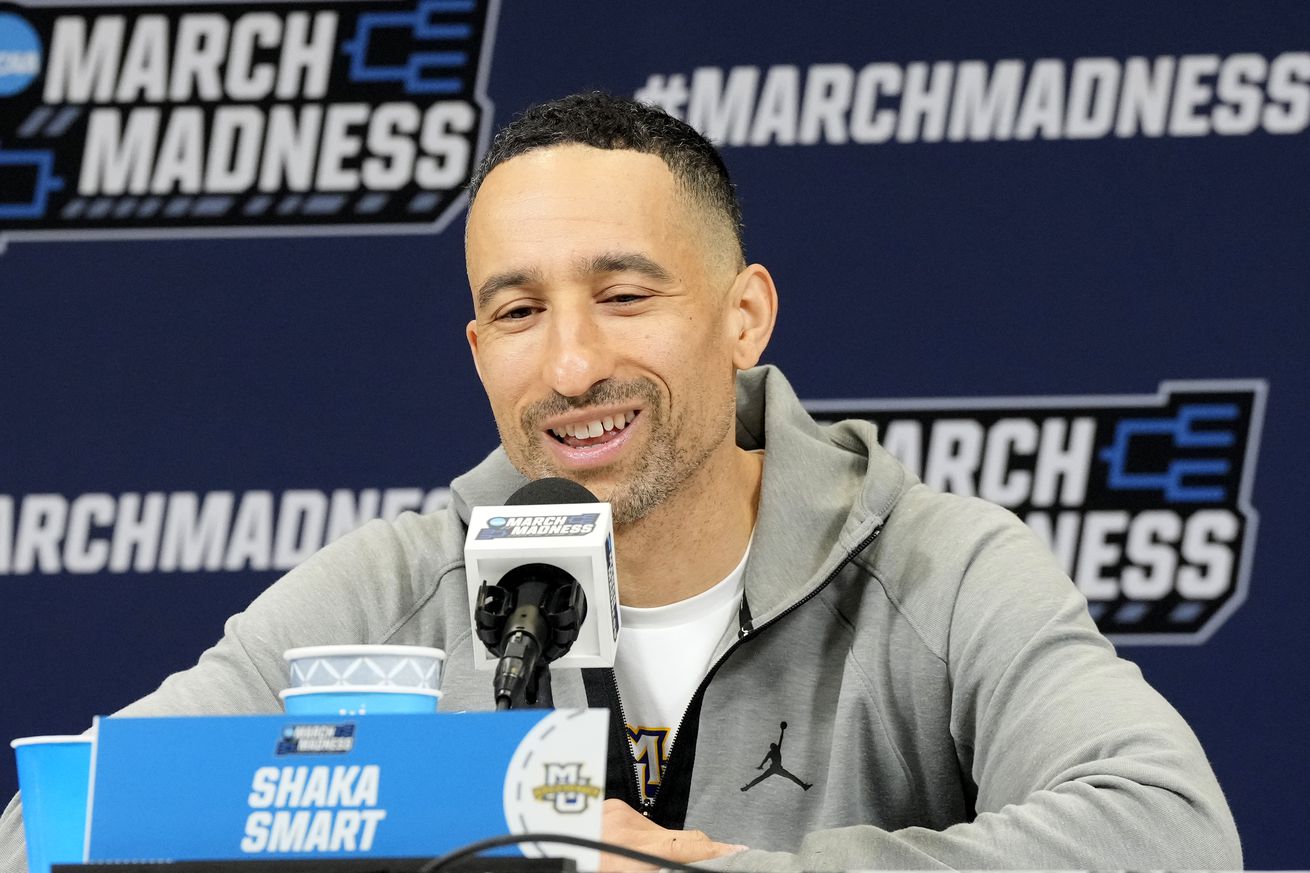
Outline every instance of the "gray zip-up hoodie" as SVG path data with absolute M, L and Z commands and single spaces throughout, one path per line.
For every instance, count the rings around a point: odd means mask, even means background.
M 760 510 L 746 575 L 741 631 L 726 636 L 681 725 L 650 817 L 669 827 L 701 829 L 718 840 L 752 847 L 710 865 L 729 870 L 832 870 L 866 868 L 1238 869 L 1242 862 L 1235 825 L 1203 752 L 1185 722 L 1097 632 L 1082 598 L 1037 538 L 1013 514 L 984 502 L 937 493 L 920 484 L 878 445 L 871 425 L 857 421 L 821 426 L 808 417 L 779 371 L 763 367 L 740 374 L 737 443 L 766 452 Z M 287 676 L 282 651 L 295 646 L 357 642 L 435 645 L 448 651 L 443 710 L 491 709 L 490 675 L 473 671 L 462 549 L 469 506 L 500 503 L 525 482 L 500 451 L 453 483 L 453 504 L 443 512 L 369 524 L 329 546 L 278 581 L 226 625 L 223 640 L 124 714 L 276 713 Z M 614 705 L 609 671 L 552 670 L 553 699 L 558 706 Z M 635 803 L 636 787 L 628 745 L 615 718 L 608 791 Z M 21 823 L 16 800 L 0 820 L 0 868 L 23 870 Z

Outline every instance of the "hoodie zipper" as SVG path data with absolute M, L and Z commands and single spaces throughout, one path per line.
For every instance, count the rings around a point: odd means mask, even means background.
M 683 734 L 687 713 L 694 709 L 699 713 L 701 699 L 708 685 L 718 670 L 734 652 L 748 640 L 752 640 L 764 629 L 776 623 L 815 597 L 843 571 L 855 557 L 869 547 L 881 533 L 883 525 L 879 524 L 857 546 L 850 550 L 822 582 L 803 597 L 764 624 L 757 627 L 744 625 L 740 630 L 738 637 L 711 667 L 698 686 L 687 706 L 674 734 L 674 747 L 670 751 L 661 775 L 661 788 L 650 807 L 640 803 L 640 790 L 638 789 L 637 803 L 630 804 L 644 815 L 666 826 L 655 813 L 662 811 L 666 806 L 665 775 L 673 771 L 672 765 L 678 748 L 677 738 Z M 622 719 L 622 703 L 618 693 L 617 678 L 611 668 L 609 672 L 612 683 L 612 690 Z M 636 764 L 629 745 L 625 750 L 626 756 L 631 763 L 634 776 L 637 775 Z
M 615 704 L 620 723 L 620 734 L 623 744 L 623 756 L 628 764 L 633 779 L 631 783 L 632 789 L 628 800 L 630 805 L 645 816 L 649 816 L 652 805 L 643 799 L 642 781 L 627 733 L 628 722 L 624 711 L 616 674 L 613 668 L 606 669 L 611 697 Z

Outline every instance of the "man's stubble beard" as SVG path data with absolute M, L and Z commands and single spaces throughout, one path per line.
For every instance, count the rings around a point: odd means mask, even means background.
M 599 406 L 619 406 L 635 400 L 644 408 L 639 418 L 648 432 L 643 452 L 628 463 L 636 465 L 618 472 L 620 477 L 609 493 L 597 497 L 611 504 L 614 524 L 620 527 L 638 522 L 680 490 L 733 432 L 735 417 L 735 394 L 728 393 L 726 402 L 711 411 L 711 421 L 688 422 L 686 410 L 676 424 L 670 422 L 666 403 L 653 382 L 643 378 L 619 383 L 608 380 L 594 386 L 586 394 L 573 399 L 558 395 L 525 408 L 517 427 L 521 441 L 507 441 L 504 426 L 500 427 L 501 441 L 513 465 L 526 477 L 533 480 L 550 476 L 564 476 L 590 488 L 592 481 L 614 473 L 612 468 L 564 472 L 551 461 L 541 440 L 541 421 L 576 409 Z M 689 435 L 698 433 L 709 438 L 703 442 L 690 442 Z

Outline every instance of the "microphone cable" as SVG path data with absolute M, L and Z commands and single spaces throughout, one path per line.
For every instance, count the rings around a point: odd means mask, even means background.
M 607 842 L 563 834 L 530 834 L 506 835 L 477 841 L 430 860 L 419 869 L 418 873 L 436 873 L 456 861 L 493 849 L 527 842 L 567 844 L 622 856 L 664 869 L 684 871 L 688 873 L 706 873 L 703 869 Z

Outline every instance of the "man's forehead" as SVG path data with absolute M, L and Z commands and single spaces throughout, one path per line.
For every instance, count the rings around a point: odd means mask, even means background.
M 739 270 L 738 246 L 729 228 L 703 203 L 693 195 L 658 155 L 624 149 L 600 149 L 578 144 L 566 144 L 533 150 L 505 161 L 487 174 L 470 208 L 465 240 L 466 270 L 476 300 L 487 280 L 526 268 L 547 267 L 558 276 L 579 257 L 593 257 L 607 252 L 642 253 L 685 281 L 705 271 L 725 281 Z
M 613 250 L 650 252 L 684 248 L 688 217 L 672 173 L 658 156 L 627 150 L 604 150 L 572 144 L 534 150 L 506 161 L 489 172 L 470 209 L 466 237 L 466 252 L 471 281 L 475 273 L 504 269 L 503 260 L 525 256 L 558 258 Z
M 623 191 L 644 193 L 648 196 L 674 194 L 677 186 L 676 179 L 666 163 L 657 155 L 626 149 L 599 149 L 576 142 L 534 149 L 504 161 L 488 173 L 478 191 L 470 216 L 475 213 L 479 205 L 542 191 L 579 191 L 594 196 Z

